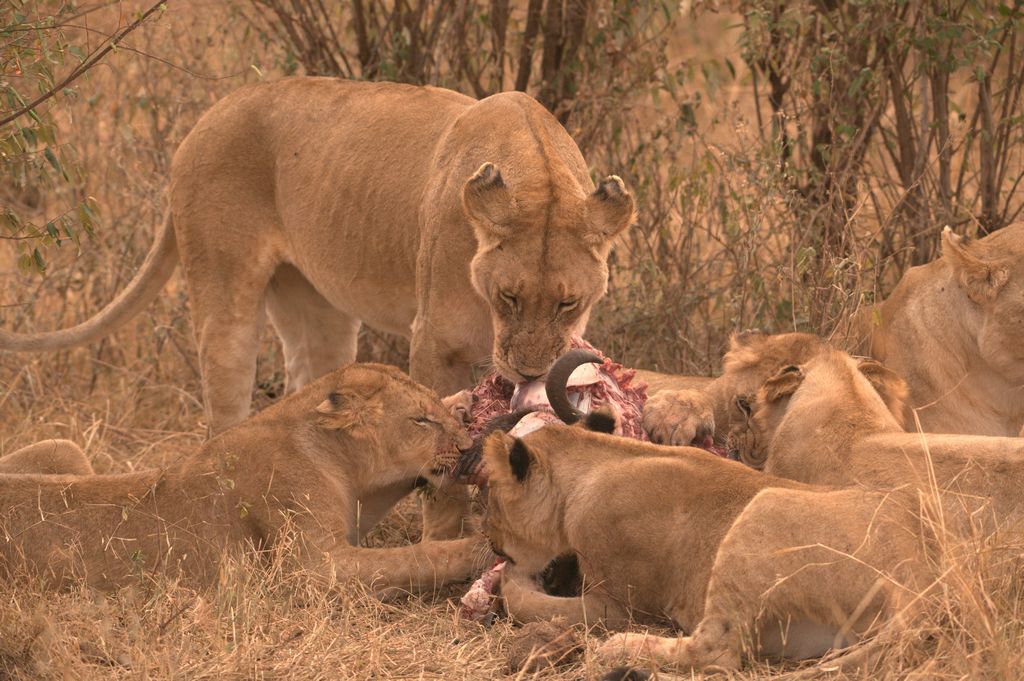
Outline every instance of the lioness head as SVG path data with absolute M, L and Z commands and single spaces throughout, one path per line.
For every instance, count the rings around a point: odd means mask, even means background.
M 514 438 L 502 432 L 497 432 L 488 437 L 484 445 L 484 464 L 489 472 L 487 510 L 482 527 L 495 553 L 530 572 L 539 573 L 553 558 L 569 552 L 569 545 L 562 532 L 557 499 L 551 492 L 552 486 L 550 471 L 542 452 L 531 449 L 521 438 Z
M 978 314 L 973 316 L 970 311 L 951 310 L 950 314 L 963 317 L 977 325 L 976 336 L 981 356 L 990 367 L 1010 381 L 1018 384 L 1024 382 L 1024 274 L 1024 223 L 1019 223 L 1004 228 L 976 241 L 954 234 L 947 226 L 942 233 L 942 257 L 954 271 L 957 281 Z
M 830 347 L 815 335 L 803 333 L 786 333 L 770 335 L 759 331 L 745 331 L 731 335 L 729 349 L 723 357 L 723 373 L 717 383 L 719 402 L 736 406 L 752 402 L 764 381 L 786 366 L 804 363 Z M 733 408 L 724 413 L 715 412 L 716 429 L 728 434 L 735 423 L 745 423 L 742 409 Z
M 315 408 L 315 424 L 318 429 L 332 436 L 345 439 L 354 446 L 347 448 L 366 457 L 360 463 L 371 475 L 375 468 L 402 469 L 437 483 L 443 476 L 451 474 L 462 450 L 470 448 L 472 441 L 465 429 L 442 403 L 434 392 L 413 381 L 400 371 L 392 367 L 372 364 L 353 364 L 335 371 L 323 378 L 320 393 L 325 397 Z
M 831 435 L 845 439 L 862 428 L 877 430 L 902 430 L 908 387 L 902 378 L 875 360 L 853 358 L 839 350 L 827 349 L 802 365 L 787 365 L 765 381 L 751 400 L 741 397 L 736 400 L 737 418 L 727 438 L 732 457 L 752 467 L 787 477 L 800 477 L 794 470 L 808 465 L 803 456 L 805 450 L 819 448 L 825 457 Z M 793 454 L 796 460 L 786 461 L 787 454 Z
M 511 381 L 532 380 L 545 374 L 554 360 L 568 349 L 572 335 L 583 334 L 593 303 L 605 294 L 608 276 L 607 260 L 614 237 L 629 226 L 634 217 L 634 200 L 617 176 L 607 176 L 589 196 L 561 192 L 556 196 L 554 187 L 514 187 L 506 184 L 498 167 L 486 162 L 465 184 L 462 195 L 463 209 L 476 234 L 478 250 L 470 265 L 473 288 L 490 306 L 494 339 L 492 358 L 499 371 Z

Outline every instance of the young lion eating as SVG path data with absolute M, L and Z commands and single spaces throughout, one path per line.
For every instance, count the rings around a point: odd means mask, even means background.
M 751 402 L 740 400 L 737 404 L 747 417 L 729 433 L 730 446 L 739 460 L 773 475 L 806 483 L 886 489 L 909 485 L 924 492 L 937 491 L 958 495 L 961 504 L 976 509 L 986 505 L 998 524 L 1021 514 L 1021 489 L 1024 484 L 1024 439 L 970 435 L 903 432 L 903 404 L 908 392 L 904 380 L 874 360 L 856 359 L 840 351 L 827 347 L 808 361 L 784 367 L 762 385 Z
M 603 645 L 599 654 L 610 659 L 626 652 L 642 654 L 670 667 L 739 667 L 746 643 L 754 654 L 800 658 L 818 655 L 869 634 L 901 610 L 905 596 L 919 591 L 922 572 L 915 499 L 901 494 L 884 495 L 858 490 L 825 491 L 765 475 L 697 449 L 662 447 L 568 427 L 550 426 L 517 439 L 497 432 L 485 443 L 485 462 L 489 475 L 485 531 L 495 551 L 513 563 L 502 584 L 507 609 L 520 622 L 562 615 L 570 622 L 621 625 L 636 617 L 665 618 L 693 635 L 665 638 L 640 634 L 618 634 Z M 521 576 L 539 571 L 552 557 L 575 554 L 589 592 L 578 598 L 554 597 L 531 588 Z
M 0 519 L 6 540 L 0 546 L 4 569 L 12 573 L 22 566 L 57 587 L 80 578 L 95 587 L 109 589 L 124 585 L 140 574 L 170 572 L 202 584 L 215 579 L 221 555 L 249 543 L 263 549 L 275 545 L 289 528 L 297 529 L 299 561 L 326 581 L 357 579 L 377 589 L 400 588 L 421 589 L 471 577 L 487 560 L 480 540 L 430 541 L 403 547 L 374 549 L 358 547 L 359 541 L 398 500 L 410 493 L 421 480 L 442 483 L 471 439 L 434 393 L 417 384 L 396 369 L 380 365 L 354 364 L 335 370 L 240 425 L 231 428 L 167 469 L 116 475 L 54 475 L 20 474 L 0 476 Z

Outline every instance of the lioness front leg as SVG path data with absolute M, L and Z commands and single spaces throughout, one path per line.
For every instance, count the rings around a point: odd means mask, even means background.
M 741 660 L 741 642 L 738 629 L 727 619 L 716 617 L 705 617 L 692 636 L 674 637 L 657 636 L 644 633 L 622 633 L 613 635 L 598 648 L 597 656 L 604 661 L 615 661 L 622 658 L 639 659 L 659 666 L 681 669 L 697 669 L 716 668 L 730 670 L 739 669 Z
M 569 625 L 581 624 L 589 626 L 599 623 L 611 628 L 625 626 L 629 620 L 628 611 L 613 600 L 595 591 L 588 592 L 580 596 L 566 597 L 553 596 L 542 592 L 532 575 L 508 565 L 502 573 L 501 594 L 507 614 L 520 623 L 549 620 L 554 617 L 564 617 Z
M 453 358 L 458 355 L 446 345 L 427 337 L 418 317 L 413 326 L 410 360 L 410 375 L 413 379 L 435 390 L 441 395 L 447 395 L 446 403 L 455 413 L 465 401 L 464 389 L 472 384 L 471 365 Z M 460 536 L 465 529 L 466 521 L 470 514 L 470 492 L 466 485 L 452 483 L 423 498 L 423 539 L 428 540 L 448 539 Z
M 325 566 L 322 562 L 314 566 L 319 570 L 327 570 L 329 575 L 340 582 L 355 580 L 368 585 L 377 593 L 387 593 L 395 590 L 418 591 L 429 591 L 449 583 L 467 580 L 478 575 L 494 558 L 485 542 L 479 536 L 447 541 L 424 541 L 414 545 L 390 548 L 366 548 L 340 545 L 328 553 L 330 563 Z
M 423 539 L 433 541 L 460 537 L 466 528 L 470 512 L 471 493 L 468 485 L 455 482 L 449 482 L 435 488 L 430 493 L 422 495 L 423 530 Z
M 682 446 L 694 444 L 701 445 L 709 438 L 713 437 L 715 432 L 714 405 L 709 395 L 700 390 L 684 389 L 676 391 L 663 391 L 656 394 L 647 401 L 643 413 L 643 426 L 652 441 L 659 444 Z

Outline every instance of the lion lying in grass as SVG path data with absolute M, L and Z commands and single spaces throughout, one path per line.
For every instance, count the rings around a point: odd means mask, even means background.
M 853 642 L 891 620 L 924 584 L 916 501 L 912 495 L 886 495 L 858 490 L 825 491 L 765 475 L 694 448 L 668 448 L 562 426 L 550 426 L 517 439 L 498 432 L 485 443 L 485 460 L 489 476 L 485 531 L 495 551 L 513 563 L 502 585 L 507 609 L 520 622 L 562 616 L 569 622 L 620 626 L 635 618 L 666 618 L 692 635 L 672 639 L 636 634 L 615 635 L 600 648 L 600 655 L 611 660 L 624 652 L 643 655 L 662 665 L 690 668 L 738 668 L 744 653 L 798 658 L 819 655 L 831 647 Z M 588 593 L 578 598 L 548 596 L 521 577 L 540 571 L 553 557 L 576 554 Z
M 172 467 L 118 475 L 0 475 L 0 508 L 4 541 L 0 547 L 4 568 L 12 573 L 22 566 L 56 586 L 80 579 L 97 588 L 116 588 L 144 574 L 169 571 L 201 584 L 215 579 L 223 552 L 250 543 L 263 550 L 280 541 L 294 527 L 300 562 L 328 582 L 355 578 L 383 591 L 389 587 L 423 589 L 470 577 L 486 562 L 486 552 L 479 540 L 430 541 L 405 547 L 372 549 L 358 547 L 359 541 L 398 500 L 412 492 L 420 480 L 441 484 L 471 440 L 438 397 L 391 367 L 366 364 L 340 368 L 210 441 Z M 28 454 L 23 450 L 10 456 L 21 458 L 22 470 L 38 470 L 39 452 L 53 446 L 41 442 Z
M 942 236 L 942 257 L 906 272 L 888 299 L 850 320 L 847 345 L 880 361 L 906 379 L 909 390 L 907 405 L 916 409 L 921 428 L 926 432 L 1003 436 L 1024 436 L 1024 285 L 1024 221 L 972 242 L 945 229 Z M 714 423 L 721 438 L 733 427 L 731 406 L 735 396 L 754 393 L 761 382 L 784 365 L 776 363 L 780 357 L 789 356 L 788 364 L 802 364 L 816 351 L 811 335 L 803 349 L 785 347 L 788 343 L 800 344 L 800 334 L 785 334 L 770 338 L 749 333 L 734 337 L 724 361 L 724 375 L 711 381 L 641 372 L 641 377 L 651 382 L 651 397 L 644 412 L 645 427 L 654 442 L 681 445 L 691 444 L 694 431 Z M 753 362 L 730 362 L 730 357 L 740 352 L 755 352 L 760 356 Z M 915 430 L 912 418 L 906 425 Z
M 717 434 L 719 440 L 723 440 L 730 431 L 737 416 L 734 405 L 737 396 L 753 394 L 763 382 L 784 366 L 809 360 L 826 346 L 817 336 L 801 333 L 792 333 L 769 336 L 758 331 L 748 331 L 731 335 L 729 351 L 723 357 L 723 374 L 701 386 L 653 391 L 645 406 L 643 415 L 644 427 L 653 442 L 664 444 L 685 446 L 700 441 L 703 434 Z
M 872 356 L 905 378 L 910 388 L 909 404 L 916 409 L 923 431 L 999 436 L 1018 436 L 1024 427 L 1024 234 L 1024 221 L 1001 229 L 981 239 L 972 240 L 956 235 L 947 227 L 942 234 L 942 255 L 930 263 L 908 270 L 888 298 L 854 320 L 854 334 L 862 343 L 851 343 L 853 351 Z
M 765 382 L 747 408 L 747 417 L 730 434 L 730 448 L 736 451 L 740 460 L 773 475 L 812 484 L 882 488 L 910 486 L 927 493 L 933 489 L 956 494 L 969 508 L 989 503 L 997 520 L 1019 515 L 1022 508 L 1021 490 L 1024 486 L 1024 439 L 965 435 L 904 433 L 900 417 L 908 390 L 904 380 L 874 360 L 858 360 L 829 347 L 805 363 L 786 367 Z

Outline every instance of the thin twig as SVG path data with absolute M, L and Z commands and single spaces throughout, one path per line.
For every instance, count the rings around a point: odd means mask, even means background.
M 159 9 L 164 8 L 169 0 L 162 0 L 152 6 L 132 23 L 114 35 L 105 46 L 92 53 L 62 81 L 40 96 L 33 101 L 0 120 L 0 127 L 4 126 L 26 114 L 51 98 L 58 92 L 63 90 L 89 70 L 118 45 L 121 40 L 136 29 L 151 15 Z

